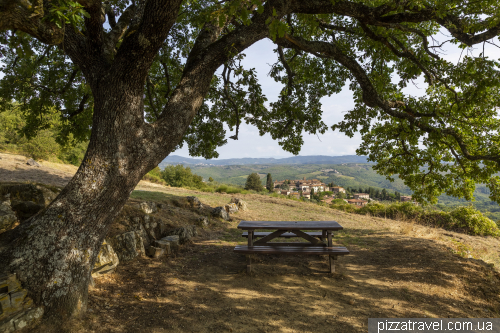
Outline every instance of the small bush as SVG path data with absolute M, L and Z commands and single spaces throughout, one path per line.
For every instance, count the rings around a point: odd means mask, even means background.
M 346 212 L 379 217 L 386 217 L 392 219 L 398 219 L 413 220 L 420 224 L 429 225 L 451 230 L 466 232 L 475 235 L 483 235 L 500 236 L 500 230 L 496 223 L 483 215 L 473 207 L 460 207 L 456 208 L 450 212 L 437 211 L 427 212 L 420 207 L 408 202 L 402 203 L 393 203 L 389 205 L 385 205 L 380 203 L 370 203 L 363 207 L 357 209 L 354 205 L 338 202 L 332 202 L 331 208 Z
M 215 191 L 220 193 L 223 192 L 230 194 L 241 193 L 239 194 L 244 194 L 249 193 L 248 191 L 244 190 L 241 188 L 231 186 L 223 184 L 221 185 L 219 185 L 215 190 Z
M 485 235 L 500 236 L 500 231 L 498 227 L 495 222 L 488 218 L 483 215 L 473 207 L 466 207 L 462 206 L 455 209 L 450 212 L 450 214 L 456 221 L 456 227 L 464 229 L 472 234 L 479 235 Z

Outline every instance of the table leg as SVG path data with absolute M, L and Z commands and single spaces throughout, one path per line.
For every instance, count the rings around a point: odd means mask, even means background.
M 248 233 L 248 246 L 253 246 L 253 240 L 254 232 L 253 230 L 249 230 Z
M 247 255 L 247 273 L 250 274 L 251 272 L 251 266 L 252 262 L 251 255 Z
M 328 247 L 332 247 L 332 231 L 328 230 L 327 233 L 328 243 Z
M 335 265 L 334 260 L 338 259 L 337 258 L 337 256 L 330 255 L 329 258 L 330 269 L 330 273 L 335 273 Z

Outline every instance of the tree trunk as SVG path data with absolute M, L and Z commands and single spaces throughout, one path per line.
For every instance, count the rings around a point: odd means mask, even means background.
M 132 191 L 145 173 L 157 165 L 169 152 L 168 147 L 163 147 L 165 152 L 163 156 L 149 146 L 153 140 L 147 137 L 152 132 L 147 130 L 148 124 L 133 116 L 143 112 L 142 96 L 129 91 L 102 87 L 94 92 L 95 104 L 92 135 L 86 155 L 76 174 L 55 200 L 45 209 L 15 229 L 0 235 L 0 272 L 15 272 L 37 305 L 44 305 L 48 314 L 72 316 L 86 311 L 89 278 L 101 245 L 111 223 L 123 207 Z M 176 142 L 168 144 L 173 148 Z

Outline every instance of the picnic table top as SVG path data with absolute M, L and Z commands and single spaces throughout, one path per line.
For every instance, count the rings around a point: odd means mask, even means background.
M 334 221 L 241 221 L 237 228 L 245 230 L 262 229 L 287 230 L 342 230 L 343 228 L 338 222 Z

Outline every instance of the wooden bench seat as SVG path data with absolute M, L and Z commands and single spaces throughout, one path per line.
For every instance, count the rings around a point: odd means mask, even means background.
M 337 256 L 349 254 L 349 251 L 345 247 L 301 246 L 247 246 L 239 245 L 234 248 L 234 252 L 250 255 L 251 254 L 274 254 L 297 255 L 329 255 L 330 271 L 331 273 L 335 272 L 334 264 L 333 260 L 337 260 Z M 249 274 L 251 271 L 251 257 L 247 256 L 248 259 L 247 270 Z
M 270 232 L 254 232 L 254 238 L 261 238 L 267 236 L 271 234 Z M 278 236 L 281 237 L 286 238 L 290 238 L 297 237 L 297 235 L 292 232 L 288 232 Z M 313 237 L 322 238 L 322 232 L 304 232 L 307 234 Z M 242 237 L 248 238 L 248 232 L 243 232 Z

